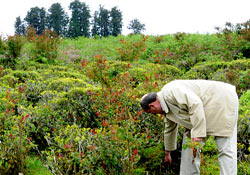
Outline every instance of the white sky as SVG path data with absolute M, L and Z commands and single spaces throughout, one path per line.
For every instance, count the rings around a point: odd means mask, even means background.
M 81 2 L 85 2 L 89 7 L 93 16 L 94 11 L 99 11 L 99 5 L 104 5 L 104 8 L 109 10 L 116 5 L 121 11 L 123 15 L 123 29 L 122 34 L 126 35 L 131 32 L 127 28 L 130 21 L 135 18 L 138 18 L 140 22 L 146 25 L 146 30 L 143 34 L 156 35 L 160 35 L 180 32 L 193 33 L 211 33 L 215 32 L 215 26 L 224 27 L 226 22 L 230 22 L 234 24 L 245 22 L 250 19 L 250 0 L 80 0 Z M 14 24 L 17 16 L 21 16 L 22 21 L 24 19 L 27 13 L 34 6 L 43 7 L 47 10 L 52 4 L 57 2 L 61 4 L 65 11 L 70 15 L 68 8 L 72 0 L 0 0 L 0 35 L 14 35 Z

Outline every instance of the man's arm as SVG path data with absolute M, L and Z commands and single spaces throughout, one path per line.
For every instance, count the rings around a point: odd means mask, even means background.
M 173 151 L 177 149 L 177 136 L 178 128 L 178 124 L 170 120 L 165 117 L 164 118 L 165 127 L 164 132 L 164 146 L 166 151 Z
M 181 108 L 186 108 L 190 116 L 190 120 L 192 125 L 191 134 L 191 138 L 196 138 L 193 140 L 200 140 L 197 138 L 206 137 L 206 121 L 204 109 L 203 104 L 200 98 L 193 92 L 187 89 L 183 88 L 174 88 L 176 89 L 172 89 L 173 97 L 174 98 L 175 98 L 177 105 Z

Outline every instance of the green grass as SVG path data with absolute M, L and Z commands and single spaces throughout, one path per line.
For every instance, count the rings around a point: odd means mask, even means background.
M 201 165 L 200 170 L 201 171 L 200 174 L 205 175 L 219 175 L 220 173 L 220 168 L 219 164 L 218 157 L 217 155 L 209 156 L 210 155 L 205 155 Z
M 52 175 L 52 173 L 50 173 L 50 172 L 47 168 L 43 166 L 41 161 L 38 157 L 34 156 L 30 156 L 28 159 L 28 164 L 27 175 Z

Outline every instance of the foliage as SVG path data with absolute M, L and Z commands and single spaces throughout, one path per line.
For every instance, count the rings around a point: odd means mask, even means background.
M 67 35 L 67 31 L 69 20 L 67 15 L 63 8 L 62 8 L 60 3 L 55 3 L 51 5 L 51 6 L 48 10 L 49 14 L 48 12 L 47 22 L 48 20 L 48 26 L 51 31 L 55 31 L 57 35 L 58 36 L 62 36 L 62 37 Z
M 26 28 L 23 20 L 22 22 L 20 17 L 19 15 L 16 19 L 15 26 L 15 34 L 20 35 L 25 35 L 26 33 Z
M 27 13 L 26 17 L 23 19 L 27 22 L 28 26 L 31 26 L 35 28 L 36 32 L 36 34 L 41 35 L 45 29 L 46 27 L 46 20 L 47 16 L 45 8 L 34 7 L 30 9 Z
M 13 161 L 20 154 L 20 145 L 23 149 L 23 157 L 25 161 L 30 151 L 41 156 L 42 164 L 55 174 L 163 174 L 177 174 L 179 170 L 182 139 L 184 128 L 180 126 L 177 138 L 177 150 L 171 153 L 174 163 L 170 166 L 164 162 L 164 146 L 163 141 L 164 119 L 162 115 L 150 115 L 143 113 L 139 104 L 140 97 L 150 91 L 156 92 L 169 81 L 176 79 L 212 79 L 231 83 L 236 85 L 240 101 L 238 128 L 238 174 L 247 174 L 249 170 L 249 92 L 249 58 L 245 58 L 240 51 L 243 42 L 237 42 L 243 38 L 247 38 L 247 35 L 235 34 L 228 34 L 230 42 L 226 42 L 224 36 L 177 33 L 173 35 L 154 36 L 131 35 L 127 36 L 94 38 L 80 37 L 76 39 L 64 39 L 56 45 L 51 44 L 44 47 L 36 47 L 36 41 L 44 44 L 50 43 L 49 39 L 55 39 L 56 35 L 46 37 L 38 36 L 35 30 L 28 30 L 27 38 L 20 56 L 16 59 L 15 70 L 0 65 L 0 112 L 1 124 L 0 133 L 1 149 L 4 145 L 9 150 L 1 154 L 5 160 L 12 155 Z M 218 152 L 213 138 L 209 138 L 203 148 L 204 161 L 201 167 L 202 173 L 211 172 L 215 174 L 220 172 L 216 155 Z M 10 167 L 24 167 L 27 173 L 28 164 L 15 161 Z M 56 48 L 58 57 L 49 57 L 47 47 L 52 50 Z M 37 56 L 42 63 L 35 61 Z M 234 42 L 238 47 L 231 47 Z M 17 124 L 22 120 L 22 126 Z M 19 144 L 21 137 L 23 145 Z M 13 140 L 10 135 L 15 136 Z M 30 139 L 33 143 L 29 144 Z M 10 93 L 10 97 L 6 94 Z
M 42 161 L 35 155 L 32 155 L 28 157 L 27 164 L 28 164 L 27 171 L 26 170 L 27 175 L 52 175 L 52 173 L 50 173 L 48 169 L 42 165 Z
M 5 51 L 5 45 L 4 41 L 0 35 L 0 55 L 3 55 Z
M 46 161 L 48 165 L 54 173 L 58 174 L 62 173 L 67 174 L 88 174 L 92 173 L 103 174 L 124 174 L 127 172 L 132 175 L 136 168 L 136 163 L 139 159 L 136 143 L 140 142 L 141 139 L 138 139 L 136 135 L 133 135 L 129 128 L 121 128 L 116 125 L 110 125 L 106 124 L 105 128 L 99 129 L 93 129 L 79 128 L 75 125 L 65 127 L 60 130 L 60 135 L 51 136 L 51 135 L 46 136 L 47 141 L 52 144 L 51 150 L 43 152 L 46 157 Z M 55 155 L 56 159 L 53 158 Z M 112 149 L 108 148 L 112 147 Z
M 60 37 L 57 37 L 56 33 L 48 30 L 46 30 L 40 35 L 36 35 L 31 38 L 31 41 L 33 45 L 32 54 L 33 59 L 34 59 L 38 62 L 42 63 L 51 62 L 55 61 L 58 55 L 58 46 L 60 39 Z
M 30 114 L 23 110 L 26 105 L 23 96 L 25 90 L 25 86 L 18 86 L 18 94 L 13 94 L 9 91 L 6 92 L 6 103 L 2 104 L 5 112 L 0 115 L 1 120 L 0 127 L 0 134 L 1 132 L 0 140 L 1 144 L 0 145 L 0 153 L 1 157 L 0 164 L 0 174 L 16 174 L 19 172 L 25 173 L 25 164 L 29 150 L 35 146 L 32 142 L 32 138 L 29 135 L 29 124 Z
M 20 57 L 22 49 L 24 44 L 24 40 L 21 36 L 17 35 L 13 35 L 15 36 L 9 36 L 7 40 L 4 42 L 5 41 L 1 41 L 0 47 L 3 47 L 0 50 L 2 49 L 2 51 L 5 56 L 5 58 L 0 59 L 0 61 L 5 67 L 9 67 L 13 69 L 15 69 L 15 65 L 17 61 L 18 57 Z
M 109 10 L 106 9 L 102 6 L 100 6 L 99 9 L 99 15 L 97 19 L 97 23 L 99 31 L 96 33 L 100 36 L 106 37 L 107 36 L 111 34 L 110 31 L 110 14 Z
M 249 113 L 250 111 L 249 112 L 250 108 L 249 110 L 250 103 L 250 90 L 248 90 L 244 92 L 241 97 L 239 101 L 240 105 L 239 112 L 239 114 L 245 114 L 243 113 L 248 111 Z
M 142 24 L 138 19 L 134 19 L 132 20 L 131 20 L 127 28 L 130 30 L 132 30 L 134 34 L 139 34 L 143 31 L 147 29 L 145 29 L 145 24 Z
M 249 85 L 249 74 L 250 62 L 247 58 L 242 60 L 237 60 L 229 62 L 221 61 L 204 63 L 193 67 L 185 74 L 184 74 L 183 78 L 190 79 L 210 79 L 227 82 L 232 84 L 236 86 L 238 94 L 240 94 L 248 89 Z
M 75 0 L 71 2 L 69 8 L 71 10 L 72 14 L 72 16 L 70 20 L 69 27 L 68 36 L 74 38 L 81 36 L 89 37 L 89 28 L 90 24 L 89 20 L 91 16 L 90 17 L 90 12 L 89 7 L 83 2 L 78 1 L 80 0 Z
M 122 13 L 117 7 L 113 7 L 110 12 L 110 18 L 111 16 L 110 25 L 111 35 L 114 36 L 119 36 L 117 35 L 121 34 L 122 30 Z
M 131 42 L 128 40 L 126 40 L 120 39 L 120 43 L 122 44 L 121 48 L 119 48 L 117 49 L 118 53 L 118 60 L 125 61 L 133 61 L 139 59 L 140 56 L 144 53 L 146 44 L 147 36 L 146 37 L 142 36 L 142 39 L 136 42 Z
M 238 129 L 238 160 L 241 162 L 250 160 L 249 153 L 250 155 L 250 128 L 249 126 L 250 120 L 249 116 L 250 112 L 250 107 L 249 109 L 250 103 L 250 92 L 249 90 L 245 92 L 244 92 L 241 97 L 239 101 L 240 105 L 239 112 Z M 248 170 L 246 171 L 249 171 L 249 167 Z M 242 165 L 243 167 L 244 163 Z

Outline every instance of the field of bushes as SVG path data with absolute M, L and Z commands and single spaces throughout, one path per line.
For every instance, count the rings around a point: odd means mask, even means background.
M 180 163 L 180 156 L 183 128 L 179 127 L 178 140 L 178 149 L 172 153 L 173 162 L 171 166 L 164 162 L 163 129 L 164 124 L 162 115 L 150 115 L 142 112 L 139 103 L 140 99 L 145 93 L 153 91 L 157 93 L 166 83 L 176 79 L 203 79 L 216 80 L 230 83 L 236 86 L 240 101 L 238 128 L 238 175 L 250 174 L 250 124 L 250 34 L 249 27 L 243 28 L 239 31 L 224 30 L 214 34 L 194 34 L 178 33 L 170 35 L 155 36 L 133 35 L 102 38 L 88 38 L 80 37 L 76 39 L 60 38 L 46 30 L 40 37 L 30 30 L 27 36 L 11 36 L 0 41 L 0 174 L 12 175 L 21 172 L 25 174 L 54 174 L 58 175 L 87 174 L 178 174 Z M 219 174 L 219 165 L 217 159 L 217 151 L 214 139 L 210 137 L 203 149 L 203 158 L 201 166 L 201 174 Z

